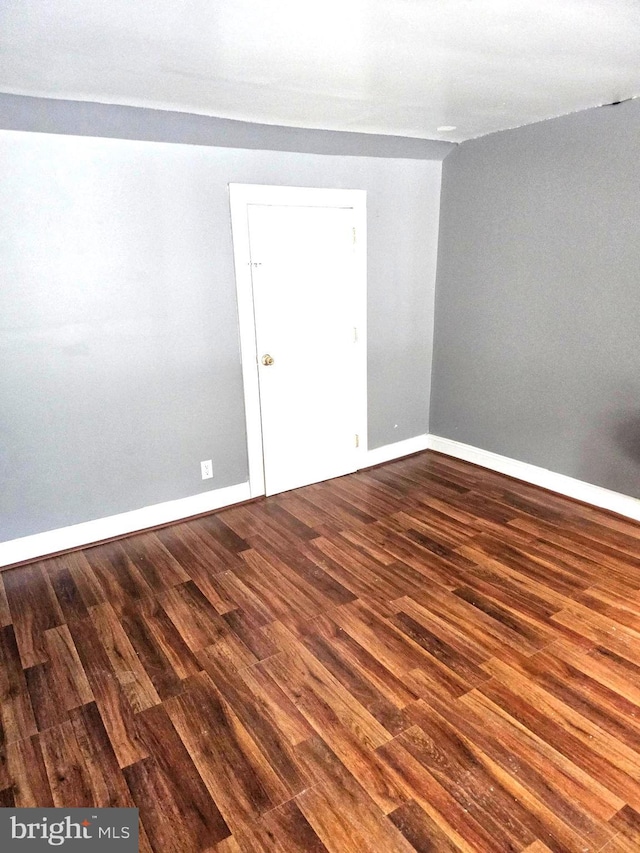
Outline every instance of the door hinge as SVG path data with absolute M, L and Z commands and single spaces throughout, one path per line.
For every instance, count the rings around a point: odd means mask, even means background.
M 353 227 L 352 231 L 353 235 L 353 244 L 356 244 L 356 227 Z
M 355 436 L 355 447 L 358 448 L 359 446 L 359 436 L 357 433 Z
M 358 332 L 357 327 L 353 327 L 353 342 L 356 343 L 358 342 Z

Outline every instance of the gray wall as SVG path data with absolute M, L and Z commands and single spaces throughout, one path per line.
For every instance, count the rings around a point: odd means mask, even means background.
M 190 144 L 224 147 L 339 155 L 441 160 L 456 146 L 451 142 L 384 135 L 329 131 L 252 123 L 203 115 L 99 103 L 23 96 L 0 93 L 0 125 L 3 129 Z
M 430 431 L 640 498 L 640 100 L 585 112 L 464 143 L 444 161 L 436 310 L 436 325 Z
M 441 163 L 437 160 L 325 155 L 2 131 L 0 144 L 0 542 L 246 481 L 247 461 L 227 183 L 232 182 L 355 188 L 368 190 L 369 284 L 369 440 L 371 448 L 427 431 Z M 214 480 L 201 481 L 199 460 L 213 458 Z

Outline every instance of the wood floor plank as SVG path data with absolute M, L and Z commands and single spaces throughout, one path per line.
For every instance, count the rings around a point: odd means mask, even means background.
M 189 580 L 189 575 L 179 561 L 175 559 L 165 547 L 155 533 L 144 533 L 134 537 L 129 537 L 122 540 L 121 547 L 155 593 Z
M 4 788 L 0 790 L 0 808 L 14 808 L 15 804 L 14 793 L 12 788 Z
M 338 532 L 339 526 L 329 520 L 323 512 L 317 507 L 307 501 L 302 497 L 303 491 L 299 490 L 286 493 L 278 497 L 278 501 L 279 505 L 284 507 L 288 512 L 311 529 L 313 529 L 320 535 L 330 535 Z
M 483 694 L 525 723 L 529 729 L 554 747 L 629 803 L 637 807 L 640 800 L 640 783 L 635 780 L 640 774 L 640 757 L 630 748 L 550 694 L 535 685 L 532 681 L 521 678 L 511 668 L 499 661 L 494 661 L 492 669 L 497 678 L 479 688 Z
M 250 839 L 248 842 L 243 839 L 242 847 L 238 838 L 242 838 L 243 830 L 238 830 L 235 836 L 232 835 L 215 846 L 216 853 L 256 853 L 256 847 Z M 259 849 L 257 853 L 263 853 Z
M 625 696 L 620 695 L 591 677 L 579 665 L 572 665 L 558 655 L 552 646 L 529 657 L 521 656 L 519 660 L 512 655 L 508 663 L 524 677 L 554 696 L 568 710 L 576 712 L 629 747 L 635 755 L 640 749 L 640 721 L 637 717 L 637 706 Z M 490 673 L 496 662 L 490 661 L 483 667 Z
M 4 584 L 2 572 L 0 575 L 0 628 L 2 628 L 12 624 L 12 618 Z
M 419 726 L 409 730 L 401 739 L 409 752 L 423 765 L 431 768 L 432 775 L 466 808 L 488 826 L 497 823 L 497 828 L 493 832 L 496 838 L 502 837 L 502 846 L 520 848 L 528 838 L 542 838 L 555 848 L 583 850 L 587 839 L 574 833 L 559 816 L 564 814 L 562 802 L 556 801 L 554 811 L 538 794 L 546 779 L 531 773 L 531 768 L 527 767 L 525 773 L 520 773 L 516 755 L 509 755 L 509 763 L 504 761 L 505 751 L 498 746 L 491 736 L 465 727 L 464 733 L 458 724 L 460 717 L 452 716 L 443 706 L 437 710 L 423 704 L 411 710 Z M 587 833 L 601 829 L 600 825 L 585 824 Z M 545 797 L 549 796 L 551 785 L 544 788 Z
M 44 632 L 48 629 L 56 627 L 64 623 L 64 618 L 45 568 L 41 563 L 35 563 L 16 570 L 10 570 L 3 573 L 3 580 L 21 661 L 24 668 L 47 662 L 48 657 L 45 643 Z
M 377 690 L 400 710 L 418 698 L 418 694 L 411 690 L 403 680 L 390 669 L 383 665 L 379 658 L 354 640 L 347 632 L 327 615 L 315 621 L 311 631 L 326 639 L 336 648 L 341 659 L 345 664 L 350 665 L 375 686 Z
M 399 590 L 397 584 L 390 584 L 380 573 L 371 571 L 371 567 L 376 565 L 376 561 L 363 554 L 361 549 L 348 542 L 346 539 L 319 537 L 309 544 L 309 552 L 315 554 L 321 566 L 337 581 L 352 592 L 354 596 L 365 597 L 375 600 L 392 600 L 405 592 L 404 588 Z
M 333 715 L 352 730 L 365 746 L 374 748 L 390 739 L 389 734 L 334 676 L 299 642 L 285 631 L 281 630 L 276 634 L 280 639 L 282 651 L 260 665 L 270 673 L 274 679 L 294 700 L 301 708 L 307 699 L 309 709 L 316 708 L 320 711 L 329 708 Z
M 631 594 L 628 588 L 619 593 L 614 589 L 604 589 L 596 584 L 586 589 L 574 599 L 579 603 L 604 616 L 610 617 L 619 623 L 637 632 L 640 632 L 640 593 L 636 592 Z
M 325 611 L 335 605 L 339 605 L 355 599 L 354 594 L 311 561 L 291 547 L 279 552 L 271 544 L 264 541 L 259 537 L 254 537 L 255 549 L 244 554 L 245 561 L 251 564 L 257 554 L 266 559 L 271 567 L 285 578 L 300 593 L 299 597 L 306 600 L 309 612 Z
M 331 489 L 331 484 L 321 483 L 309 486 L 301 490 L 303 498 L 320 509 L 322 513 L 326 517 L 340 529 L 351 528 L 375 522 L 375 517 L 361 510 L 349 502 L 342 499 L 340 495 Z
M 556 561 L 529 553 L 529 543 L 519 547 L 507 544 L 496 536 L 486 534 L 474 538 L 472 547 L 486 556 L 495 558 L 502 567 L 507 567 L 515 573 L 556 592 L 561 596 L 574 598 L 593 583 L 593 575 L 584 576 L 573 569 L 564 570 Z
M 537 840 L 527 847 L 523 853 L 552 853 L 551 849 L 539 840 Z M 602 849 L 606 849 L 606 847 Z
M 404 800 L 398 789 L 373 751 L 377 745 L 388 742 L 392 735 L 310 654 L 302 648 L 289 647 L 287 651 L 261 664 L 294 702 L 316 733 L 345 765 L 382 810 L 387 812 L 397 807 Z
M 376 518 L 383 517 L 397 511 L 397 503 L 395 498 L 388 495 L 383 488 L 379 487 L 370 480 L 366 479 L 364 471 L 353 477 L 341 478 L 334 481 L 333 489 L 351 504 Z
M 256 662 L 269 657 L 277 652 L 277 648 L 269 640 L 260 629 L 261 626 L 252 622 L 251 616 L 239 608 L 223 613 L 223 618 L 233 634 L 251 654 Z
M 229 665 L 225 657 L 216 654 L 216 648 L 212 647 L 200 656 L 205 669 L 219 693 L 251 735 L 261 753 L 286 790 L 285 800 L 291 799 L 307 787 L 309 783 L 296 760 L 294 752 L 278 724 L 279 714 L 271 714 L 271 705 L 263 705 L 257 708 L 254 695 L 247 690 L 247 682 L 236 669 Z
M 91 804 L 101 807 L 129 808 L 136 806 L 120 772 L 114 748 L 95 701 L 70 710 L 69 717 L 91 788 Z
M 618 550 L 612 542 L 604 543 L 585 535 L 572 532 L 566 532 L 550 523 L 539 520 L 522 518 L 511 521 L 512 526 L 530 533 L 536 537 L 559 545 L 570 551 L 586 557 L 602 565 L 615 572 L 622 571 L 631 581 L 640 567 L 640 559 L 636 552 L 634 556 L 630 555 Z M 636 590 L 640 582 L 640 576 L 635 585 Z
M 49 808 L 54 806 L 53 798 L 42 753 L 39 735 L 10 742 L 6 746 L 6 756 L 7 768 L 11 783 L 16 807 L 21 808 Z
M 479 742 L 483 739 L 481 726 L 488 730 L 499 728 L 501 743 L 490 742 L 485 750 L 506 769 L 515 765 L 517 758 L 518 776 L 535 797 L 543 802 L 579 835 L 601 844 L 611 838 L 606 823 L 625 800 L 613 792 L 530 730 L 517 719 L 479 692 L 472 692 L 461 699 L 466 718 L 458 723 L 458 729 L 464 730 L 472 718 L 470 737 Z M 446 714 L 446 708 L 438 707 L 440 715 Z M 503 745 L 509 745 L 505 754 Z
M 475 563 L 466 558 L 455 549 L 440 544 L 423 536 L 419 542 L 406 536 L 380 527 L 376 523 L 358 531 L 359 537 L 370 542 L 390 555 L 392 561 L 400 561 L 425 577 L 426 581 L 432 581 L 442 584 L 445 588 L 453 589 L 466 578 L 465 572 L 475 568 Z M 345 537 L 350 536 L 350 532 L 344 532 Z
M 132 709 L 136 712 L 160 703 L 160 698 L 129 638 L 122 623 L 118 618 L 110 604 L 104 604 L 91 608 L 91 619 L 116 676 L 124 693 L 131 704 Z
M 92 702 L 94 697 L 72 637 L 67 624 L 45 632 L 45 641 L 51 665 L 56 692 L 64 709 L 68 711 L 79 706 Z
M 297 803 L 292 800 L 268 812 L 261 820 L 263 827 L 263 842 L 265 849 L 269 849 L 272 844 L 278 844 L 284 853 L 326 853 L 327 849 L 301 811 Z
M 359 600 L 351 604 L 345 605 L 332 611 L 330 618 L 356 641 L 393 672 L 401 677 L 403 673 L 421 666 L 428 666 L 432 659 L 420 646 L 412 641 L 407 634 L 377 614 L 368 603 Z
M 82 596 L 73 574 L 64 558 L 50 561 L 48 565 L 48 571 L 55 594 L 66 621 L 74 619 L 87 617 L 89 614 L 87 606 Z M 91 603 L 96 604 L 103 600 L 93 598 Z
M 84 763 L 71 720 L 67 718 L 65 722 L 47 729 L 40 734 L 40 741 L 47 775 L 55 807 L 86 807 L 99 804 L 94 801 L 95 792 L 92 788 L 90 774 Z
M 274 614 L 256 592 L 249 588 L 238 574 L 232 571 L 228 571 L 215 577 L 221 592 L 231 604 L 227 610 L 241 609 L 255 625 L 260 626 L 273 622 L 276 618 Z
M 556 636 L 554 631 L 545 627 L 542 623 L 522 612 L 515 603 L 515 607 L 509 608 L 502 601 L 494 599 L 478 590 L 464 585 L 454 590 L 453 595 L 486 616 L 490 621 L 482 620 L 475 611 L 472 616 L 467 610 L 464 616 L 458 611 L 460 618 L 466 623 L 480 620 L 485 630 L 495 635 L 497 623 L 499 633 L 496 638 L 525 652 L 530 653 L 552 643 Z M 449 608 L 455 610 L 456 606 L 449 598 Z M 422 604 L 423 597 L 416 599 Z
M 263 508 L 268 517 L 274 521 L 273 529 L 278 530 L 287 531 L 291 535 L 293 544 L 296 545 L 302 540 L 315 538 L 319 535 L 312 525 L 304 524 L 277 501 L 264 502 Z
M 421 702 L 410 711 L 418 726 L 422 725 L 425 712 L 431 720 L 433 712 L 455 727 L 457 734 L 478 748 L 493 762 L 494 772 L 500 772 L 501 783 L 517 800 L 524 804 L 534 819 L 541 822 L 545 828 L 545 836 L 554 839 L 553 846 L 563 850 L 582 851 L 589 846 L 587 839 L 593 836 L 600 845 L 611 838 L 611 831 L 607 831 L 606 822 L 614 812 L 619 801 L 579 769 L 539 741 L 516 722 L 505 715 L 496 720 L 497 709 L 484 703 L 471 693 L 459 705 L 439 702 L 432 698 L 430 710 Z
M 291 581 L 289 572 L 283 560 L 269 556 L 265 556 L 252 548 L 241 553 L 246 566 L 241 572 L 237 572 L 243 583 L 265 604 L 276 619 L 291 615 L 309 619 L 321 611 L 321 605 L 317 595 L 312 598 L 305 589 L 306 586 L 297 575 L 295 583 Z M 323 603 L 327 606 L 332 606 L 327 598 Z
M 211 539 L 219 543 L 230 552 L 235 553 L 241 552 L 249 547 L 246 541 L 237 535 L 225 521 L 221 515 L 211 515 L 199 519 L 194 522 L 194 526 L 203 529 Z
M 159 601 L 182 638 L 192 652 L 199 650 L 218 641 L 229 633 L 229 628 L 213 606 L 192 580 L 170 589 L 159 596 Z
M 3 742 L 11 742 L 34 735 L 38 731 L 31 698 L 19 653 L 13 625 L 8 625 L 0 630 L 0 720 L 2 724 Z
M 627 805 L 622 808 L 611 820 L 612 827 L 618 831 L 617 835 L 602 849 L 607 853 L 631 853 L 640 849 L 640 813 Z
M 300 747 L 300 752 L 310 767 L 321 768 L 321 781 L 301 794 L 297 799 L 299 807 L 328 850 L 337 853 L 390 850 L 396 853 L 411 853 L 412 849 L 401 834 L 372 801 L 366 791 L 331 752 L 320 738 L 312 738 Z
M 146 618 L 144 610 L 148 610 L 157 602 L 152 602 L 146 607 L 140 607 L 135 604 L 128 608 L 124 609 L 120 616 L 120 621 L 126 635 L 157 695 L 162 700 L 182 691 L 182 680 L 172 665 L 156 635 Z
M 117 612 L 130 601 L 153 596 L 153 590 L 122 546 L 120 540 L 88 549 L 84 553 L 89 564 L 91 572 L 97 580 L 102 590 L 102 599 L 110 603 Z
M 61 699 L 50 662 L 27 668 L 24 672 L 38 729 L 39 732 L 64 722 L 67 718 L 67 713 Z
M 257 708 L 264 708 L 266 713 L 273 719 L 278 729 L 293 747 L 313 735 L 314 730 L 293 702 L 271 677 L 271 676 L 259 667 L 255 666 L 242 669 L 239 674 L 252 696 Z
M 245 543 L 242 548 L 228 547 L 219 539 L 205 528 L 206 518 L 199 518 L 185 524 L 183 532 L 187 542 L 192 547 L 204 548 L 208 556 L 209 570 L 215 575 L 228 571 L 233 571 L 242 565 L 241 553 L 249 547 L 249 543 Z M 232 533 L 229 527 L 225 524 L 225 528 Z M 236 510 L 228 510 L 233 513 Z
M 394 740 L 384 747 L 380 748 L 379 753 L 399 784 L 406 790 L 407 794 L 411 793 L 418 804 L 445 836 L 452 840 L 456 848 L 468 853 L 479 850 L 489 851 L 493 842 L 490 834 L 444 789 L 422 764 L 413 757 L 401 744 L 398 740 Z
M 165 706 L 171 720 L 190 755 L 208 791 L 216 803 L 228 826 L 233 830 L 257 819 L 276 805 L 269 792 L 280 792 L 282 788 L 276 775 L 269 768 L 250 734 L 218 692 L 209 676 L 203 673 L 192 678 L 188 689 L 178 697 L 166 701 Z
M 87 615 L 86 608 L 105 602 L 108 599 L 104 589 L 87 558 L 87 551 L 76 551 L 54 559 L 54 564 L 62 565 L 69 573 L 79 594 L 82 604 L 74 602 L 75 615 L 66 615 L 67 620 L 74 618 L 83 618 Z M 60 605 L 64 608 L 62 601 Z
M 477 564 L 497 572 L 501 578 L 509 580 L 543 608 L 547 616 L 558 612 L 573 602 L 570 595 L 558 591 L 549 584 L 527 572 L 527 566 L 522 564 L 519 559 L 515 561 L 506 556 L 495 553 L 495 548 L 486 546 L 487 538 L 479 537 L 456 549 L 459 553 L 469 558 Z
M 555 643 L 547 650 L 563 660 L 573 665 L 582 673 L 608 688 L 618 695 L 629 700 L 635 706 L 640 706 L 640 666 L 632 663 L 608 649 L 601 646 L 596 646 L 587 652 L 579 651 L 569 646 Z
M 389 814 L 389 818 L 416 851 L 439 851 L 439 853 L 458 853 L 462 848 L 456 844 L 450 836 L 433 820 L 425 812 L 415 801 L 411 800 Z
M 303 642 L 316 659 L 349 691 L 368 712 L 392 734 L 396 735 L 407 726 L 401 710 L 381 692 L 360 667 L 343 658 L 340 648 L 318 633 L 308 635 Z
M 552 619 L 553 623 L 565 626 L 573 632 L 606 648 L 636 665 L 640 665 L 640 633 L 617 622 L 611 618 L 600 614 L 577 602 L 571 602 L 565 608 L 553 615 Z
M 403 733 L 396 740 L 462 807 L 465 811 L 476 819 L 491 836 L 496 849 L 519 849 L 532 843 L 541 827 L 513 795 L 502 786 L 499 772 L 495 772 L 493 764 L 482 752 L 458 734 L 453 727 L 433 713 L 430 718 L 424 713 L 420 727 L 414 726 Z
M 159 602 L 154 599 L 147 599 L 136 604 L 143 616 L 146 628 L 152 637 L 156 647 L 179 679 L 183 680 L 200 671 L 199 663 L 182 636 Z
M 185 525 L 177 525 L 156 531 L 156 535 L 168 552 L 186 568 L 187 574 L 214 607 L 218 613 L 223 614 L 235 607 L 234 603 L 227 600 L 215 579 L 220 573 L 228 571 L 228 565 L 218 563 L 218 556 L 204 541 Z
M 487 675 L 473 659 L 469 659 L 441 636 L 426 627 L 420 622 L 403 612 L 393 616 L 389 620 L 398 630 L 427 652 L 429 656 L 451 671 L 458 678 L 464 682 L 468 690 L 488 679 Z
M 251 823 L 235 830 L 234 835 L 217 845 L 215 849 L 220 853 L 263 853 L 267 851 L 275 853 L 326 853 L 327 849 L 300 810 L 296 802 L 292 800 L 275 808 Z
M 110 661 L 91 620 L 76 620 L 69 624 L 69 628 L 103 721 L 121 768 L 149 756 L 140 739 L 134 713 L 111 666 Z
M 141 713 L 140 720 L 141 737 L 150 756 L 125 768 L 124 775 L 134 799 L 140 809 L 140 817 L 155 849 L 180 852 L 186 849 L 204 850 L 210 848 L 231 834 L 216 804 L 207 790 L 187 750 L 172 724 L 164 708 L 157 706 Z
M 551 853 L 636 853 L 640 848 L 640 524 L 429 450 L 365 471 L 5 571 L 0 577 L 0 805 L 5 807 L 114 806 L 140 808 L 141 853 Z

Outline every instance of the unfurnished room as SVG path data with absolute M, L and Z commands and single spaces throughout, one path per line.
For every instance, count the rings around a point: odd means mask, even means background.
M 0 849 L 192 853 L 636 853 L 640 848 L 640 7 L 636 0 L 309 0 L 139 0 L 5 0 L 0 6 Z

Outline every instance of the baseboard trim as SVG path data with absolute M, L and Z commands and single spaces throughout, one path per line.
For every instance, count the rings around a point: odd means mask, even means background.
M 434 435 L 429 435 L 429 449 L 478 465 L 603 509 L 611 511 L 640 522 L 640 499 L 620 493 L 530 464 L 453 440 Z
M 248 482 L 146 507 L 116 515 L 0 543 L 0 568 L 6 567 L 167 524 L 252 499 Z M 530 464 L 437 435 L 425 434 L 367 451 L 363 467 L 370 467 L 429 449 L 466 461 L 635 520 L 640 522 L 640 499 L 626 495 Z
M 251 496 L 248 482 L 162 503 L 107 517 L 0 543 L 0 568 L 92 544 L 105 540 L 159 526 L 249 500 Z
M 383 446 L 370 450 L 369 449 L 364 458 L 362 468 L 374 466 L 425 450 L 430 448 L 430 437 L 427 433 L 421 435 Z

